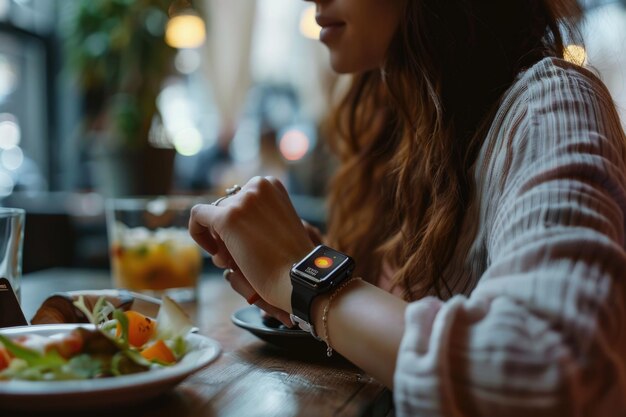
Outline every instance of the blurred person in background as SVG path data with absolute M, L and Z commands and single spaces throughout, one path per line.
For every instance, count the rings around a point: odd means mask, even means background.
M 299 105 L 296 92 L 288 86 L 258 85 L 250 89 L 243 110 L 242 120 L 237 131 L 220 137 L 217 144 L 203 151 L 193 173 L 192 186 L 194 190 L 218 190 L 235 183 L 242 183 L 253 176 L 275 176 L 285 183 L 288 179 L 287 165 L 278 148 L 278 132 L 293 123 L 299 110 Z M 245 148 L 250 154 L 237 158 L 237 149 Z
M 256 154 L 235 161 L 224 173 L 223 178 L 226 182 L 222 183 L 226 188 L 230 184 L 241 184 L 253 176 L 273 176 L 286 183 L 288 179 L 287 165 L 278 148 L 278 132 L 293 123 L 299 111 L 299 104 L 296 91 L 287 85 L 261 84 L 254 87 L 249 91 L 244 108 L 243 121 L 231 144 L 231 149 L 253 147 L 257 150 Z M 237 153 L 235 149 L 233 153 Z
M 230 143 L 232 139 L 232 135 L 220 135 L 216 144 L 200 152 L 199 158 L 194 167 L 190 180 L 190 188 L 196 192 L 201 191 L 218 189 L 220 185 L 224 182 L 225 173 L 229 170 L 233 162 L 229 149 Z
M 397 416 L 510 416 L 621 415 L 626 409 L 626 294 L 625 287 L 626 139 L 609 92 L 598 78 L 580 66 L 564 60 L 564 39 L 580 14 L 577 4 L 569 0 L 450 1 L 428 0 L 320 0 L 316 2 L 321 41 L 328 46 L 334 71 L 354 74 L 353 85 L 338 109 L 338 134 L 333 146 L 342 163 L 331 188 L 329 233 L 322 241 L 332 248 L 352 256 L 356 262 L 352 279 L 328 283 L 325 293 L 294 278 L 293 265 L 310 261 L 319 238 L 303 227 L 282 184 L 273 177 L 254 177 L 238 193 L 193 209 L 189 232 L 211 254 L 216 265 L 229 270 L 225 275 L 235 290 L 248 299 L 262 297 L 257 304 L 287 324 L 292 320 L 312 329 L 333 349 L 393 389 Z M 314 258 L 317 268 L 328 268 L 332 261 L 322 259 Z

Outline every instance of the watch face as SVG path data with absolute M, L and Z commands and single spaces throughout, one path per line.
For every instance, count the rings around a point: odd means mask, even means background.
M 294 269 L 299 272 L 319 282 L 323 281 L 331 275 L 335 271 L 343 266 L 348 258 L 347 256 L 339 252 L 333 250 L 327 247 L 322 246 L 298 264 Z

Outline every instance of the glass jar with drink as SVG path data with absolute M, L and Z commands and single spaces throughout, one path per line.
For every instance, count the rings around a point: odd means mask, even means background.
M 195 300 L 198 282 L 202 267 L 202 258 L 200 249 L 189 236 L 187 227 L 191 208 L 196 201 L 186 197 L 159 197 L 157 198 L 136 198 L 114 199 L 107 201 L 107 224 L 113 281 L 115 286 L 156 296 L 166 294 L 178 301 L 182 302 Z

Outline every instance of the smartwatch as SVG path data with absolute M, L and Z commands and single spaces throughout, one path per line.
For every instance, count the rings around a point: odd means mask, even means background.
M 292 322 L 304 330 L 311 333 L 315 338 L 319 339 L 312 324 L 311 313 L 311 305 L 316 296 L 331 291 L 351 276 L 354 269 L 355 263 L 353 259 L 347 255 L 321 244 L 291 268 L 290 275 L 293 288 L 291 299 L 292 312 L 291 317 Z

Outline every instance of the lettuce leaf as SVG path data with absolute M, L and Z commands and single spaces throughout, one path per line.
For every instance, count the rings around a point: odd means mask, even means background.
M 178 304 L 173 301 L 170 297 L 164 295 L 162 298 L 162 302 L 156 319 L 157 323 L 156 333 L 154 337 L 155 340 L 161 339 L 166 340 L 174 340 L 180 337 L 184 338 L 189 333 L 193 326 L 190 319 Z

